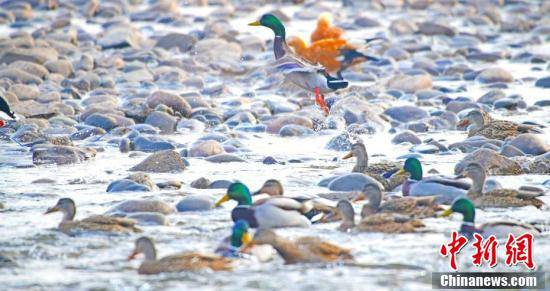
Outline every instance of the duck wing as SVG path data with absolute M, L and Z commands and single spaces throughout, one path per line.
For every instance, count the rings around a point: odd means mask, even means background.
M 516 236 L 522 235 L 526 233 L 530 233 L 534 235 L 540 234 L 540 230 L 530 224 L 520 222 L 508 221 L 495 221 L 482 224 L 479 228 L 485 236 L 494 235 L 497 237 L 508 237 L 509 234 L 512 234 Z
M 339 259 L 348 260 L 352 260 L 353 258 L 351 254 L 349 249 L 346 249 L 334 244 L 327 242 L 323 241 L 316 237 L 302 237 L 296 240 L 296 242 L 298 245 L 306 247 L 311 253 L 320 258 L 324 261 L 334 261 Z

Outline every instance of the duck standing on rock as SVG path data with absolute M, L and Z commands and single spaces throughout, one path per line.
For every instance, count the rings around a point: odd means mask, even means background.
M 340 78 L 335 78 L 329 75 L 327 71 L 324 67 L 315 65 L 293 53 L 287 44 L 285 27 L 277 17 L 271 14 L 264 14 L 258 21 L 248 24 L 251 26 L 263 26 L 271 29 L 275 33 L 274 42 L 274 53 L 276 61 L 274 65 L 274 71 L 281 73 L 285 76 L 285 79 L 308 91 L 313 91 L 315 95 L 315 101 L 322 109 L 327 116 L 329 112 L 329 108 L 325 101 L 324 94 L 348 87 L 348 82 Z
M 421 163 L 416 157 L 411 157 L 405 160 L 403 168 L 393 175 L 398 175 L 408 173 L 410 177 L 403 183 L 402 190 L 403 196 L 436 196 L 436 202 L 442 204 L 449 204 L 457 198 L 465 195 L 471 184 L 452 178 L 447 178 L 443 176 L 439 176 L 423 177 L 423 172 Z
M 139 254 L 144 254 L 145 258 L 138 270 L 138 273 L 148 275 L 169 272 L 194 271 L 205 269 L 209 269 L 215 271 L 228 271 L 232 269 L 231 263 L 232 263 L 231 259 L 211 254 L 203 254 L 194 252 L 190 252 L 172 255 L 157 259 L 157 253 L 154 242 L 150 237 L 140 237 L 135 242 L 135 247 L 132 253 L 129 255 L 128 260 L 132 260 Z
M 388 173 L 396 173 L 400 168 L 399 163 L 387 162 L 370 164 L 369 166 L 368 155 L 365 145 L 362 143 L 356 143 L 351 146 L 350 152 L 341 159 L 348 159 L 352 157 L 356 157 L 356 163 L 351 172 L 363 173 L 375 179 L 382 184 L 387 191 L 389 191 L 402 184 L 406 179 L 406 175 L 392 175 L 388 180 L 383 177 Z
M 532 225 L 525 223 L 506 221 L 500 221 L 488 222 L 476 227 L 475 222 L 475 206 L 468 198 L 459 198 L 454 201 L 451 207 L 442 213 L 441 217 L 446 217 L 455 212 L 463 215 L 463 221 L 460 230 L 460 234 L 464 235 L 469 238 L 472 238 L 474 233 L 479 233 L 486 238 L 494 234 L 498 238 L 506 238 L 510 234 L 517 236 L 529 233 L 536 235 L 540 234 L 540 231 Z
M 519 207 L 532 205 L 538 208 L 544 207 L 544 202 L 535 197 L 543 195 L 542 193 L 522 193 L 513 189 L 496 189 L 483 193 L 483 186 L 485 185 L 486 173 L 484 168 L 479 163 L 469 163 L 464 169 L 456 178 L 470 178 L 473 183 L 467 193 L 467 197 L 479 208 L 488 207 Z
M 131 219 L 121 218 L 99 215 L 92 216 L 79 221 L 74 220 L 76 212 L 76 207 L 74 201 L 69 198 L 60 198 L 56 205 L 48 209 L 44 214 L 47 214 L 59 211 L 63 213 L 63 217 L 58 227 L 60 231 L 69 235 L 73 235 L 85 231 L 108 232 L 128 233 L 133 232 L 142 232 L 139 228 L 135 227 L 136 221 Z
M 471 111 L 459 121 L 458 126 L 460 127 L 464 127 L 468 126 L 468 137 L 475 136 L 483 136 L 490 139 L 504 140 L 508 137 L 512 137 L 524 133 L 542 133 L 539 129 L 531 125 L 519 124 L 510 121 L 493 119 L 487 112 L 475 109 Z
M 271 245 L 284 260 L 286 264 L 307 263 L 330 263 L 340 261 L 353 261 L 353 257 L 348 249 L 343 248 L 334 244 L 326 242 L 316 237 L 302 237 L 293 241 L 282 237 L 276 234 L 273 230 L 267 229 L 260 229 L 255 234 L 253 239 L 248 247 L 265 244 Z

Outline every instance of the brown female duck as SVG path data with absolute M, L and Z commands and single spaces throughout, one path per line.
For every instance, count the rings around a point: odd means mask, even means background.
M 436 217 L 436 211 L 445 210 L 435 202 L 435 196 L 415 197 L 410 196 L 404 197 L 396 197 L 382 202 L 383 198 L 383 194 L 381 190 L 377 185 L 371 184 L 367 184 L 363 190 L 355 200 L 356 201 L 366 199 L 370 202 L 362 208 L 361 216 L 364 217 L 379 213 L 394 213 L 406 215 L 417 218 Z
M 274 231 L 267 229 L 261 229 L 256 232 L 249 246 L 265 244 L 271 245 L 284 260 L 286 264 L 307 263 L 328 263 L 340 261 L 352 261 L 354 257 L 350 254 L 350 250 L 343 248 L 331 243 L 326 242 L 316 237 L 302 237 L 293 241 L 279 236 Z
M 356 226 L 355 221 L 355 212 L 353 207 L 348 200 L 340 200 L 337 205 L 337 207 L 340 211 L 343 221 L 339 228 L 342 231 L 347 231 L 351 229 L 355 229 L 361 232 L 371 232 L 394 233 L 409 233 L 416 232 L 416 229 L 425 226 L 419 219 L 413 219 L 409 216 L 395 213 L 378 213 L 366 215 L 361 217 L 361 221 Z M 368 214 L 369 211 L 362 211 L 362 214 Z
M 472 181 L 472 187 L 467 191 L 467 196 L 478 208 L 489 207 L 519 207 L 532 205 L 540 209 L 545 203 L 536 197 L 542 195 L 538 193 L 534 194 L 530 193 L 522 193 L 514 189 L 497 189 L 483 193 L 483 187 L 485 183 L 486 175 L 485 169 L 479 163 L 469 163 L 457 177 L 458 178 L 469 177 Z
M 468 137 L 475 136 L 483 136 L 490 139 L 504 140 L 508 137 L 512 136 L 516 136 L 523 133 L 540 133 L 540 130 L 531 125 L 519 124 L 510 121 L 493 119 L 489 114 L 484 111 L 478 109 L 470 111 L 467 115 L 462 118 L 458 124 L 459 127 L 463 127 L 468 126 Z
M 369 165 L 368 156 L 365 145 L 362 142 L 353 144 L 349 153 L 341 159 L 348 159 L 352 157 L 356 157 L 356 163 L 352 170 L 352 172 L 362 173 L 374 178 L 382 184 L 385 189 L 389 191 L 402 184 L 406 179 L 406 175 L 393 175 L 387 180 L 382 175 L 389 172 L 397 172 L 401 167 L 400 163 L 390 162 L 375 163 Z
M 121 218 L 99 215 L 92 216 L 79 221 L 75 220 L 74 219 L 76 212 L 76 207 L 74 201 L 69 198 L 60 198 L 55 206 L 48 208 L 45 214 L 61 211 L 63 213 L 63 217 L 58 227 L 61 232 L 71 235 L 73 235 L 81 231 L 119 232 L 122 233 L 137 232 L 141 232 L 140 228 L 135 227 L 136 221 L 131 219 Z
M 141 237 L 136 240 L 134 250 L 127 259 L 131 260 L 141 253 L 144 254 L 145 258 L 138 270 L 138 274 L 157 274 L 167 272 L 194 271 L 205 269 L 210 269 L 214 271 L 227 271 L 231 270 L 231 260 L 227 258 L 211 254 L 204 254 L 192 252 L 176 254 L 157 259 L 157 255 L 155 245 L 152 239 L 147 237 Z

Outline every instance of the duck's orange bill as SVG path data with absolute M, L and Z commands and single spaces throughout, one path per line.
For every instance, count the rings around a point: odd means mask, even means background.
M 230 197 L 226 194 L 215 203 L 215 207 L 217 207 L 224 203 L 225 202 L 229 201 L 230 199 Z
M 134 259 L 138 254 L 138 253 L 135 249 L 128 257 L 127 259 L 130 260 Z
M 261 25 L 260 21 L 254 21 L 256 22 L 252 22 L 247 25 L 251 26 L 261 26 Z

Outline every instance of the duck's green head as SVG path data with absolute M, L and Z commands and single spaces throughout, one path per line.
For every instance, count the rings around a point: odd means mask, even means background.
M 250 243 L 251 239 L 252 239 L 250 233 L 248 232 L 249 226 L 248 222 L 247 222 L 243 220 L 238 220 L 234 225 L 232 229 L 231 242 L 231 246 L 239 248 L 240 247 L 249 243 Z
M 418 159 L 414 157 L 409 157 L 405 162 L 403 168 L 399 170 L 396 174 L 398 175 L 400 174 L 409 173 L 410 174 L 410 178 L 417 181 L 422 180 L 422 176 L 423 176 L 421 163 Z
M 275 15 L 271 14 L 264 14 L 259 20 L 248 24 L 251 26 L 262 26 L 270 28 L 274 32 L 276 36 L 281 36 L 284 40 L 286 36 L 285 29 L 284 25 L 282 23 Z
M 469 199 L 465 198 L 459 198 L 455 200 L 450 208 L 444 211 L 444 212 L 440 215 L 444 217 L 449 216 L 454 212 L 460 213 L 463 215 L 463 219 L 465 222 L 469 222 L 473 223 L 475 218 L 475 207 L 474 205 Z
M 235 182 L 228 187 L 227 192 L 222 198 L 217 201 L 215 205 L 216 207 L 220 205 L 229 200 L 234 200 L 238 202 L 238 205 L 248 205 L 248 206 L 252 205 L 252 200 L 250 191 L 248 187 L 244 184 L 240 182 Z

